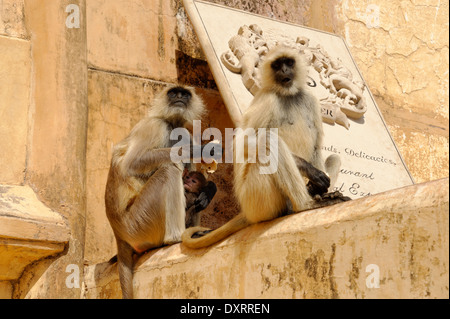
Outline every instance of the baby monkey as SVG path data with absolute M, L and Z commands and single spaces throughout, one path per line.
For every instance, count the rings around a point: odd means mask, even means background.
M 217 192 L 217 188 L 214 182 L 210 181 L 208 182 L 202 173 L 195 171 L 189 172 L 186 168 L 183 173 L 183 184 L 185 192 L 186 204 L 186 227 L 200 226 L 200 215 L 199 213 L 207 207 L 216 193 Z

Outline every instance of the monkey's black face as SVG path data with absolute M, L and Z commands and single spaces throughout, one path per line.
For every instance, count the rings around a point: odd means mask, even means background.
M 291 58 L 285 57 L 281 57 L 271 63 L 271 67 L 274 72 L 275 76 L 275 81 L 282 86 L 287 88 L 291 86 L 293 82 L 295 75 L 295 60 Z
M 187 107 L 192 97 L 192 95 L 189 91 L 182 87 L 177 87 L 170 89 L 167 94 L 169 105 L 175 107 Z

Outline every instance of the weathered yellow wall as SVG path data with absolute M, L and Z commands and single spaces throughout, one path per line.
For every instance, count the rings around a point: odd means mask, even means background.
M 416 182 L 428 181 L 449 176 L 449 73 L 449 2 L 437 0 L 403 0 L 399 1 L 377 0 L 373 1 L 361 0 L 311 0 L 307 1 L 291 0 L 277 1 L 207 0 L 211 2 L 222 4 L 341 35 L 345 40 L 384 117 L 399 149 Z
M 30 88 L 31 59 L 30 54 L 30 42 L 24 26 L 23 15 L 23 0 L 12 0 L 1 3 L 0 12 L 0 110 L 0 151 L 0 183 L 18 185 L 23 182 L 25 169 L 28 122 L 28 115 Z M 12 284 L 8 281 L 0 281 L 0 299 L 12 298 Z
M 378 21 L 369 14 L 373 8 L 368 1 L 300 1 L 296 0 L 272 1 L 217 0 L 213 2 L 337 33 L 345 38 L 356 61 L 377 101 L 395 140 L 416 182 L 427 181 L 448 176 L 448 72 L 448 39 L 444 36 L 448 29 L 448 22 L 442 21 L 448 14 L 445 3 L 425 6 L 405 3 L 395 7 L 388 1 L 379 1 L 375 4 L 380 8 Z M 104 261 L 114 255 L 115 245 L 112 233 L 104 213 L 103 195 L 110 157 L 112 144 L 124 137 L 143 114 L 155 90 L 166 83 L 189 80 L 197 87 L 215 88 L 211 83 L 211 74 L 197 64 L 188 64 L 186 60 L 205 59 L 180 0 L 163 1 L 149 0 L 118 1 L 114 0 L 102 1 L 87 0 L 88 55 L 89 73 L 89 103 L 90 113 L 88 143 L 88 185 L 96 185 L 88 189 L 87 202 L 87 240 L 85 256 L 88 263 Z M 436 21 L 432 28 L 424 27 L 428 20 L 419 14 L 422 9 L 429 13 L 430 7 L 434 10 Z M 219 111 L 208 116 L 221 120 L 220 114 L 226 111 L 221 104 Z M 416 45 L 405 43 L 405 37 L 409 39 L 422 38 Z M 429 55 L 418 63 L 421 51 Z M 438 23 L 444 31 L 437 30 Z
M 370 1 L 355 0 L 343 1 L 336 11 L 339 22 L 338 33 L 344 36 L 361 71 L 374 95 L 395 140 L 416 182 L 428 181 L 448 176 L 449 118 L 449 2 L 436 0 L 394 1 Z
M 20 281 L 14 293 L 16 297 L 47 298 L 80 298 L 82 288 L 69 288 L 66 283 L 66 269 L 68 265 L 75 265 L 81 270 L 83 265 L 85 222 L 86 162 L 87 91 L 86 20 L 80 19 L 80 28 L 67 28 L 66 21 L 68 14 L 65 7 L 69 4 L 76 4 L 79 8 L 81 17 L 85 16 L 85 1 L 52 1 L 26 0 L 24 9 L 26 27 L 30 34 L 32 65 L 29 143 L 28 147 L 25 183 L 31 186 L 46 205 L 63 216 L 70 228 L 69 244 L 64 254 L 44 270 L 39 265 L 35 268 L 31 267 L 24 272 L 23 279 L 43 271 L 31 287 L 26 280 Z M 79 274 L 82 282 L 83 273 Z
M 184 36 L 181 40 L 179 28 L 189 27 L 187 18 L 181 19 L 183 10 L 181 1 L 132 0 L 127 2 L 87 0 L 87 25 L 89 80 L 88 85 L 89 116 L 87 148 L 87 196 L 86 237 L 85 258 L 88 264 L 103 262 L 116 254 L 116 246 L 113 233 L 105 214 L 104 201 L 104 193 L 113 145 L 128 135 L 131 129 L 145 114 L 156 92 L 171 83 L 179 82 L 197 86 L 197 93 L 203 97 L 210 112 L 204 120 L 203 127 L 212 126 L 222 130 L 233 126 L 217 90 L 209 89 L 215 87 L 206 62 L 194 59 L 180 51 L 180 47 L 192 49 L 188 53 L 201 51 L 192 31 L 190 38 Z M 215 201 L 208 209 L 211 213 L 220 202 L 228 203 L 227 207 L 221 205 L 220 209 L 223 213 L 219 223 L 224 223 L 231 214 L 236 213 L 233 200 L 226 199 L 231 191 L 231 184 L 224 195 L 224 189 L 220 190 Z M 222 174 L 230 181 L 230 167 L 221 166 L 216 178 L 220 179 L 222 185 L 228 182 L 223 180 Z
M 179 81 L 194 85 L 207 102 L 210 113 L 206 124 L 221 128 L 230 127 L 231 123 L 180 0 L 51 0 L 2 0 L 0 4 L 0 128 L 0 184 L 15 185 L 29 185 L 48 207 L 64 216 L 71 230 L 71 238 L 64 257 L 45 260 L 29 267 L 14 286 L 7 282 L 0 282 L 0 296 L 78 298 L 82 289 L 67 289 L 65 267 L 69 264 L 83 265 L 83 261 L 90 265 L 105 261 L 115 254 L 115 242 L 104 212 L 103 196 L 112 145 L 122 139 L 143 115 L 155 92 L 165 85 Z M 383 114 L 408 167 L 417 182 L 433 180 L 448 175 L 448 1 L 430 0 L 403 1 L 393 4 L 388 1 L 289 0 L 279 1 L 210 0 L 218 3 L 336 33 L 344 37 Z M 216 221 L 207 218 L 204 222 L 222 223 L 236 211 L 235 202 L 222 192 L 208 209 L 219 213 Z M 65 28 L 66 6 L 73 3 L 81 7 L 81 29 Z M 228 192 L 229 167 L 216 176 Z
M 26 156 L 30 86 L 31 61 L 30 44 L 23 19 L 23 0 L 10 0 L 1 2 L 0 11 L 0 151 L 0 184 L 20 185 L 23 181 L 26 164 Z M 12 284 L 8 281 L 0 281 L 0 299 L 12 298 Z
M 87 234 L 85 258 L 89 263 L 104 261 L 116 254 L 115 239 L 105 213 L 104 200 L 104 192 L 111 159 L 113 145 L 129 134 L 131 129 L 146 113 L 146 107 L 151 101 L 155 93 L 163 87 L 163 83 L 113 73 L 94 70 L 89 70 L 89 114 L 87 158 L 87 202 L 86 230 Z
M 306 298 L 448 298 L 449 238 L 448 179 L 415 185 L 321 209 L 300 213 L 251 226 L 206 249 L 194 250 L 178 244 L 152 251 L 141 257 L 136 267 L 134 277 L 135 297 L 143 298 Z M 86 298 L 121 298 L 116 265 L 112 266 L 104 263 L 88 267 L 86 274 Z M 379 271 L 379 288 L 369 286 L 374 275 L 373 264 Z
M 1 121 L 0 130 L 0 148 L 1 152 L 0 161 L 0 183 L 6 183 L 18 185 L 23 182 L 25 168 L 28 125 L 28 112 L 30 96 L 30 81 L 31 65 L 30 42 L 24 29 L 21 13 L 23 8 L 22 1 L 17 0 L 15 1 L 6 1 L 0 9 L 0 105 L 0 117 Z
M 81 269 L 80 278 L 82 282 L 85 221 L 85 178 L 87 111 L 87 62 L 85 4 L 84 0 L 65 1 L 17 0 L 2 0 L 0 4 L 0 147 L 2 151 L 0 158 L 0 184 L 11 185 L 28 185 L 33 191 L 33 195 L 23 197 L 24 207 L 33 206 L 30 198 L 36 194 L 37 198 L 69 225 L 70 235 L 69 245 L 64 238 L 60 244 L 65 255 L 59 259 L 53 256 L 27 266 L 21 276 L 12 283 L 3 282 L 0 286 L 0 295 L 18 298 L 80 298 L 81 287 L 71 289 L 66 284 L 66 266 L 75 265 Z M 34 240 L 43 242 L 42 247 L 25 246 L 20 231 L 12 238 L 5 232 L 0 233 L 2 248 L 21 247 L 31 256 L 35 255 L 33 249 L 45 249 L 45 245 L 51 245 L 51 234 L 59 228 L 53 224 L 55 230 L 43 230 Z M 81 18 L 80 28 L 70 29 L 66 27 L 66 6 L 70 4 L 76 4 L 80 8 Z M 19 218 L 1 209 L 2 217 L 12 220 Z M 8 200 L 14 201 L 13 197 L 2 201 L 3 208 L 8 208 Z M 42 216 L 33 216 L 39 229 Z M 16 256 L 14 262 L 18 262 L 26 256 Z M 55 255 L 49 250 L 47 255 Z
M 0 281 L 0 299 L 11 299 L 12 295 L 12 285 L 10 281 Z
M 87 0 L 87 47 L 89 72 L 88 89 L 89 115 L 87 149 L 87 183 L 92 186 L 87 189 L 87 237 L 85 251 L 85 259 L 89 264 L 103 261 L 113 256 L 116 252 L 114 237 L 105 214 L 104 201 L 104 193 L 113 145 L 125 137 L 144 114 L 155 93 L 167 84 L 159 81 L 176 82 L 177 74 L 175 63 L 176 35 L 176 20 L 174 14 L 174 1 L 135 1 Z
M 118 72 L 122 74 L 130 74 L 145 78 L 170 82 L 177 81 L 177 71 L 175 65 L 175 51 L 177 47 L 175 14 L 180 4 L 176 1 L 143 0 L 135 1 L 87 0 L 88 36 L 88 50 L 89 66 L 93 68 L 98 69 Z

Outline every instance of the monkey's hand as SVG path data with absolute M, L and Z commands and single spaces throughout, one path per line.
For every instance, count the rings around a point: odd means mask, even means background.
M 215 195 L 217 191 L 217 188 L 214 182 L 210 181 L 202 188 L 202 189 L 200 194 L 194 202 L 195 210 L 196 214 L 197 213 L 203 210 L 208 206 L 212 199 Z
M 324 176 L 328 178 L 328 183 L 315 184 L 310 180 L 307 185 L 307 190 L 311 197 L 313 197 L 316 195 L 321 195 L 327 192 L 328 188 L 330 184 L 329 179 L 327 175 L 320 171 L 320 173 L 324 174 Z
M 311 164 L 311 168 L 308 169 L 308 173 L 307 176 L 309 180 L 307 187 L 309 194 L 313 197 L 318 194 L 320 195 L 326 193 L 330 185 L 330 178 L 323 172 L 317 169 L 313 166 Z
M 330 185 L 330 178 L 323 172 L 315 167 L 304 159 L 294 155 L 294 157 L 297 166 L 303 176 L 308 178 L 309 180 L 307 187 L 309 194 L 313 197 L 318 194 L 321 195 L 327 192 Z

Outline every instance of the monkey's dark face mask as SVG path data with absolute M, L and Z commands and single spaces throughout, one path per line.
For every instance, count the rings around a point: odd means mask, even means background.
M 192 97 L 192 94 L 187 90 L 181 87 L 176 87 L 171 89 L 170 89 L 167 94 L 168 99 L 170 107 L 179 107 L 186 108 L 189 104 L 190 101 Z
M 271 67 L 274 72 L 275 76 L 276 83 L 280 85 L 285 88 L 289 88 L 293 85 L 295 74 L 295 60 L 291 58 L 285 57 L 281 57 L 271 63 Z

